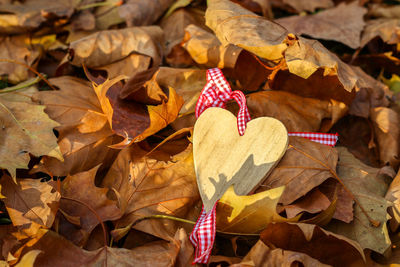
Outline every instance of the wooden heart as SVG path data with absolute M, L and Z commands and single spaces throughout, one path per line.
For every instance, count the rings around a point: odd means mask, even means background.
M 206 211 L 210 211 L 217 200 L 221 198 L 230 185 L 233 185 L 237 195 L 246 195 L 254 190 L 266 177 L 271 170 L 279 161 L 286 151 L 288 143 L 288 135 L 285 126 L 278 120 L 268 117 L 262 117 L 254 119 L 248 122 L 244 136 L 239 135 L 237 127 L 237 118 L 230 112 L 221 108 L 212 107 L 205 110 L 195 123 L 193 137 L 193 150 L 195 170 L 200 194 Z

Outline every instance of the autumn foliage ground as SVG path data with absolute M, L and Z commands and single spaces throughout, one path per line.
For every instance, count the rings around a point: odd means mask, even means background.
M 195 104 L 206 81 L 206 68 L 221 67 L 232 88 L 245 93 L 251 117 L 269 116 L 280 120 L 290 132 L 327 132 L 339 134 L 339 141 L 335 149 L 300 137 L 290 137 L 288 148 L 283 158 L 251 197 L 239 196 L 228 190 L 217 206 L 217 235 L 209 266 L 387 266 L 400 263 L 400 177 L 398 173 L 400 160 L 400 2 L 393 0 L 366 0 L 352 1 L 330 0 L 109 0 L 105 1 L 89 0 L 0 0 L 0 198 L 0 266 L 191 266 L 194 250 L 188 238 L 202 207 L 194 172 L 192 146 Z M 236 115 L 238 107 L 231 101 L 226 107 Z

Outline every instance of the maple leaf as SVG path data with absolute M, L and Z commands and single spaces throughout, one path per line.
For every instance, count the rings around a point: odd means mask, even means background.
M 379 173 L 379 169 L 367 166 L 355 158 L 352 154 L 348 152 L 346 148 L 338 148 L 340 160 L 338 166 L 338 174 L 342 182 L 352 193 L 357 200 L 354 210 L 354 219 L 352 223 L 348 224 L 337 222 L 332 222 L 326 227 L 332 231 L 345 236 L 358 242 L 363 249 L 368 248 L 383 254 L 389 248 L 391 244 L 386 223 L 389 218 L 387 208 L 392 204 L 383 198 L 388 187 L 383 175 Z M 372 225 L 371 220 L 377 221 L 377 225 Z
M 28 236 L 35 236 L 40 228 L 50 228 L 54 222 L 60 199 L 60 194 L 47 183 L 43 183 L 36 179 L 19 179 L 17 184 L 7 175 L 0 178 L 1 189 L 1 193 L 6 197 L 1 200 L 4 202 L 13 225 L 17 227 L 19 232 L 17 236 L 22 239 Z
M 0 135 L 1 142 L 0 151 L 0 168 L 7 169 L 13 178 L 16 179 L 16 169 L 27 169 L 30 158 L 29 153 L 37 157 L 44 155 L 56 158 L 59 160 L 63 160 L 61 153 L 56 141 L 56 138 L 53 132 L 53 128 L 60 125 L 58 123 L 50 119 L 48 115 L 44 112 L 45 106 L 35 104 L 24 92 L 28 94 L 32 94 L 32 90 L 35 91 L 35 88 L 26 88 L 19 92 L 6 92 L 0 95 L 0 122 L 1 126 Z
M 141 150 L 136 144 L 121 151 L 116 160 L 104 179 L 102 185 L 118 192 L 117 197 L 123 217 L 116 222 L 116 228 L 121 230 L 114 230 L 114 236 L 120 238 L 121 232 L 123 234 L 131 228 L 132 223 L 143 217 L 156 214 L 164 214 L 184 218 L 194 218 L 200 210 L 192 209 L 193 205 L 200 199 L 198 192 L 194 170 L 192 150 L 191 146 L 182 152 L 176 155 L 167 162 L 157 160 L 153 158 L 157 154 L 157 150 L 148 156 L 146 156 L 146 151 Z M 176 226 L 171 221 L 164 225 L 161 220 L 155 220 L 150 223 L 145 221 L 136 225 L 135 228 L 163 238 L 168 239 L 168 236 L 173 236 L 176 231 Z M 129 229 L 122 229 L 127 226 Z

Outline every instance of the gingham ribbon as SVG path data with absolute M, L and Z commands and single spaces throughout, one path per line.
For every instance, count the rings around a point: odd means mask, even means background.
M 232 91 L 230 85 L 226 80 L 221 70 L 217 68 L 207 70 L 207 82 L 200 95 L 196 107 L 195 113 L 197 119 L 204 110 L 210 107 L 219 107 L 224 108 L 227 101 L 231 99 L 235 99 L 239 106 L 239 110 L 237 118 L 237 124 L 239 133 L 242 137 L 245 131 L 247 122 L 251 120 L 250 115 L 246 105 L 246 99 L 242 91 Z
M 239 110 L 237 118 L 238 131 L 240 135 L 244 134 L 247 122 L 250 121 L 250 115 L 246 103 L 246 99 L 244 95 L 241 91 L 232 91 L 221 70 L 217 68 L 207 70 L 207 83 L 202 91 L 196 106 L 196 117 L 198 118 L 204 110 L 210 107 L 220 107 L 224 108 L 227 101 L 234 98 L 239 105 Z M 216 202 L 212 210 L 206 213 L 204 206 L 189 238 L 196 249 L 193 264 L 200 263 L 207 263 L 211 254 L 215 238 L 216 228 Z M 331 146 L 335 145 L 338 138 L 338 134 L 320 133 L 294 132 L 289 132 L 288 136 L 300 136 L 319 143 Z

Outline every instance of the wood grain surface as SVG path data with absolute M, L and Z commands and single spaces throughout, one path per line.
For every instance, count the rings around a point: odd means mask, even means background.
M 234 185 L 235 192 L 239 195 L 245 195 L 251 192 L 262 182 L 284 154 L 287 148 L 288 142 L 288 136 L 287 131 L 283 124 L 278 120 L 268 117 L 257 118 L 248 122 L 245 134 L 240 137 L 237 127 L 237 120 L 235 116 L 228 111 L 221 108 L 212 107 L 204 111 L 197 121 L 194 127 L 193 142 L 194 163 L 198 186 L 203 203 L 206 211 L 210 211 L 217 200 L 219 200 L 230 185 Z

